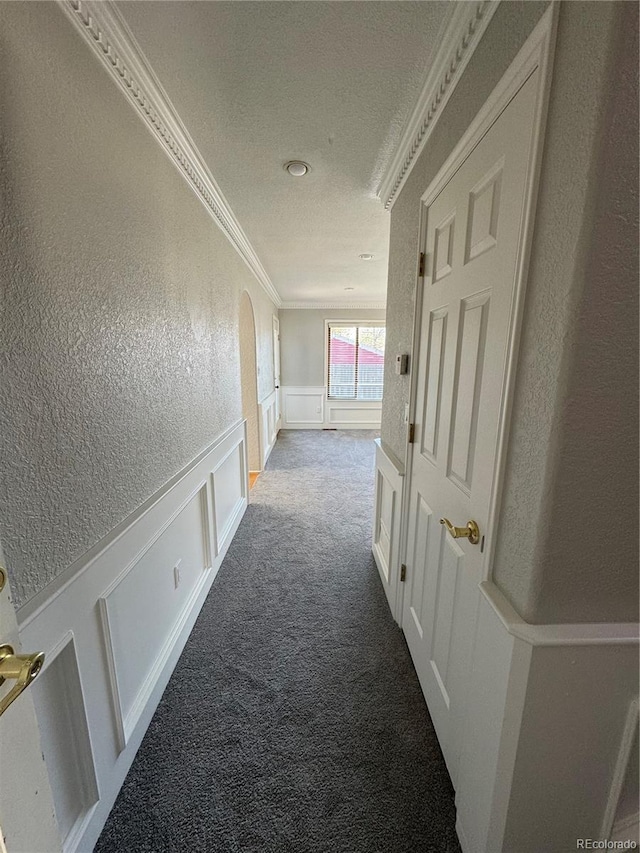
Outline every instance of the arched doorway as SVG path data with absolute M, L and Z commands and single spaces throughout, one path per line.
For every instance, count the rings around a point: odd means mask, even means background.
M 248 293 L 244 291 L 241 296 L 239 320 L 239 329 L 241 376 L 242 413 L 247 423 L 247 443 L 248 465 L 250 472 L 257 472 L 261 470 L 260 438 L 258 416 L 256 338 L 254 314 L 251 299 Z

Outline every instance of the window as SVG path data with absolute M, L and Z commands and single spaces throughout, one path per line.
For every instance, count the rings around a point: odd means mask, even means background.
M 385 326 L 378 324 L 341 324 L 327 323 L 328 330 L 327 345 L 328 399 L 344 400 L 382 401 L 385 339 Z

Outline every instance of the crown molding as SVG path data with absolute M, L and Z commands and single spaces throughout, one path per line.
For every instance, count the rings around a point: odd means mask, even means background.
M 113 0 L 57 0 L 58 4 L 98 57 L 202 203 L 209 214 L 251 270 L 269 298 L 280 308 L 282 300 L 177 112 Z
M 319 302 L 282 302 L 280 309 L 290 309 L 301 310 L 305 309 L 312 310 L 322 309 L 351 310 L 386 310 L 386 303 L 367 303 L 361 302 L 357 303 Z
M 411 115 L 408 120 L 393 157 L 386 170 L 378 191 L 378 198 L 384 203 L 386 210 L 391 208 L 432 132 L 499 4 L 500 0 L 476 0 L 472 3 L 464 2 L 456 3 L 441 43 Z

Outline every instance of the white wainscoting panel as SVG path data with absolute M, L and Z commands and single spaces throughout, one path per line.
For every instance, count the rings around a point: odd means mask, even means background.
M 402 514 L 402 501 L 404 477 L 404 467 L 382 444 L 380 439 L 376 439 L 376 465 L 374 501 L 374 518 L 372 550 L 382 583 L 392 614 L 397 622 L 401 621 L 398 598 L 398 578 L 400 562 L 400 529 Z
M 206 499 L 206 485 L 201 483 L 198 489 L 136 557 L 99 600 L 116 709 L 120 748 L 124 748 L 145 706 L 188 612 L 204 581 L 203 572 L 210 568 L 208 527 L 202 524 Z M 172 566 L 172 571 L 167 571 L 166 566 Z
M 326 388 L 322 386 L 283 386 L 282 391 L 283 429 L 380 429 L 382 402 L 339 401 L 326 399 Z
M 283 429 L 322 429 L 324 425 L 324 401 L 325 391 L 323 386 L 310 386 L 298 387 L 288 386 L 282 388 L 283 410 Z
M 638 695 L 638 625 L 531 625 L 524 623 L 495 586 L 487 581 L 481 587 L 466 715 L 456 788 L 457 830 L 464 853 L 493 853 L 501 851 L 564 853 L 576 847 L 576 838 L 602 838 L 601 830 L 617 804 L 620 786 L 616 769 L 629 738 L 629 708 Z
M 218 463 L 211 473 L 211 491 L 213 500 L 214 534 L 214 553 L 225 551 L 232 536 L 246 507 L 247 501 L 247 469 L 244 444 L 238 444 L 230 449 Z
M 40 730 L 42 747 L 50 778 L 56 816 L 65 852 L 74 848 L 82 834 L 99 798 L 86 714 L 85 700 L 80 679 L 73 635 L 69 633 L 49 655 L 42 671 L 32 688 Z
M 326 426 L 338 429 L 379 429 L 381 424 L 381 418 L 382 402 L 342 402 L 328 399 L 325 403 L 326 419 Z
M 33 688 L 57 813 L 65 843 L 65 853 L 92 850 L 235 532 L 247 505 L 246 424 L 237 422 L 114 531 L 68 569 L 63 578 L 18 611 L 21 640 L 25 647 L 45 650 L 46 666 Z
M 260 443 L 262 458 L 262 467 L 264 468 L 277 438 L 277 434 L 281 425 L 278 421 L 278 391 L 274 390 L 271 394 L 266 397 L 263 401 L 259 403 L 260 415 Z

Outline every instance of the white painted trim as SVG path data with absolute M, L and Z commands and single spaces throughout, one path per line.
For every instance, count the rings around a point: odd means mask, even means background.
M 102 540 L 79 568 L 23 619 L 19 634 L 25 646 L 44 650 L 49 664 L 73 636 L 92 761 L 100 799 L 79 818 L 66 840 L 65 853 L 93 848 L 173 670 L 247 506 L 245 421 L 241 421 L 225 432 L 203 454 L 118 527 L 117 533 Z M 168 583 L 175 554 L 184 556 L 181 588 Z M 132 578 L 132 586 L 123 590 L 109 608 L 109 597 L 125 579 Z M 139 589 L 147 588 L 150 575 L 158 587 L 151 590 L 153 607 Z M 57 709 L 41 706 L 38 712 L 46 730 L 47 715 Z M 137 665 L 136 642 L 144 652 L 144 661 Z M 163 621 L 153 620 L 158 605 L 162 605 Z M 215 491 L 224 498 L 224 506 L 216 508 Z M 52 779 L 56 779 L 56 767 L 48 766 Z M 240 457 L 231 464 L 225 464 L 235 453 Z M 114 643 L 114 632 L 119 632 L 119 646 Z
M 76 640 L 73 631 L 68 630 L 46 656 L 41 675 L 47 671 L 66 648 L 70 646 L 74 657 L 79 687 L 79 696 L 72 697 L 76 701 L 70 701 L 68 709 L 73 718 L 74 742 L 74 756 L 82 780 L 83 794 L 83 802 L 78 817 L 63 840 L 63 853 L 75 850 L 95 810 L 99 797 L 95 762 L 86 713 L 87 701 L 77 657 Z M 37 695 L 38 683 L 34 698 L 37 704 Z M 42 747 L 46 750 L 46 744 Z
M 621 740 L 608 800 L 603 819 L 600 835 L 601 839 L 610 839 L 612 835 L 616 835 L 628 829 L 632 829 L 638 823 L 638 813 L 631 815 L 620 821 L 616 822 L 615 817 L 623 788 L 632 750 L 634 738 L 640 722 L 639 699 L 637 698 L 630 703 Z
M 324 416 L 325 390 L 324 386 L 281 386 L 282 400 L 282 429 L 322 429 L 324 425 Z M 290 410 L 291 398 L 317 398 L 316 408 L 320 407 L 320 412 L 313 412 L 313 417 L 294 419 Z
M 113 0 L 94 2 L 90 0 L 57 0 L 58 4 L 108 71 L 204 206 L 255 276 L 269 298 L 277 306 L 281 306 L 281 298 L 207 165 L 118 8 Z
M 386 449 L 379 437 L 376 441 L 376 477 L 374 497 L 374 514 L 372 550 L 392 615 L 397 623 L 401 623 L 401 613 L 398 609 L 398 579 L 400 564 L 400 542 L 404 470 L 400 462 Z M 389 558 L 387 559 L 379 543 L 379 531 L 382 521 L 381 491 L 385 485 L 391 490 L 391 519 L 387 533 L 389 541 Z
M 327 400 L 326 386 L 282 386 L 281 390 L 282 398 L 282 429 L 362 429 L 380 429 L 382 402 L 373 401 Z M 314 412 L 307 412 L 307 417 L 294 418 L 291 411 L 291 401 L 296 398 L 315 398 Z M 348 412 L 359 411 L 368 411 L 372 414 L 366 420 L 362 420 L 357 417 L 350 417 Z
M 325 381 L 324 392 L 325 400 L 324 407 L 326 428 L 353 428 L 347 418 L 344 427 L 339 423 L 333 420 L 331 414 L 332 410 L 343 408 L 361 409 L 370 408 L 379 412 L 378 417 L 372 419 L 368 422 L 363 422 L 359 429 L 380 428 L 381 420 L 382 400 L 378 401 L 352 400 L 346 399 L 328 398 L 328 378 L 329 374 L 328 351 L 329 330 L 331 326 L 361 326 L 386 328 L 386 319 L 380 320 L 355 318 L 346 320 L 338 318 L 326 318 L 324 322 L 324 349 L 323 374 Z
M 246 447 L 246 421 L 243 448 L 243 453 L 241 457 L 241 469 L 240 474 L 241 490 L 237 501 L 228 519 L 220 531 L 219 531 L 215 514 L 212 519 L 215 530 L 216 554 L 226 550 L 232 534 L 235 530 L 240 519 L 246 509 L 248 482 Z M 212 504 L 215 513 L 215 476 L 230 456 L 236 451 L 238 443 L 230 448 L 226 454 L 220 458 L 212 469 L 209 476 Z
M 142 683 L 129 712 L 125 714 L 120 701 L 120 693 L 117 680 L 117 673 L 108 608 L 108 595 L 101 597 L 99 603 L 105 637 L 105 645 L 109 662 L 109 671 L 112 676 L 112 687 L 116 704 L 116 720 L 121 752 L 125 749 L 136 726 L 152 694 L 156 684 L 199 596 L 207 580 L 204 572 L 184 606 L 180 612 L 176 621 L 166 638 L 147 676 Z
M 125 714 L 121 699 L 112 627 L 109 614 L 109 598 L 136 567 L 147 553 L 181 513 L 196 497 L 200 497 L 201 507 L 204 505 L 203 492 L 206 488 L 206 481 L 202 480 L 196 487 L 177 507 L 105 590 L 97 601 L 104 635 L 104 646 L 106 653 L 114 703 L 115 718 L 120 744 L 120 751 L 125 749 L 130 736 L 151 693 L 156 680 L 166 660 L 181 626 L 196 596 L 192 594 L 159 652 L 147 677 L 141 686 L 131 709 Z M 203 552 L 207 556 L 209 535 L 207 518 L 203 527 Z M 195 594 L 206 580 L 203 576 L 201 581 L 194 591 Z M 208 562 L 204 570 L 212 568 Z
M 274 442 L 282 423 L 281 402 L 280 387 L 282 383 L 281 370 L 281 351 L 280 328 L 280 317 L 273 313 L 272 318 L 273 369 L 274 381 L 275 408 L 274 415 Z M 267 455 L 267 459 L 270 452 Z
M 447 27 L 414 108 L 408 120 L 394 155 L 385 172 L 377 194 L 387 209 L 392 206 L 426 144 L 482 37 L 499 4 L 499 0 L 477 0 L 473 3 L 456 3 Z
M 583 623 L 561 624 L 531 624 L 522 619 L 496 585 L 491 581 L 485 581 L 480 584 L 480 590 L 495 612 L 509 634 L 534 647 L 550 647 L 596 645 L 633 645 L 640 646 L 640 625 L 636 623 Z
M 556 626 L 538 626 L 542 637 L 523 639 L 509 629 L 508 621 L 487 595 L 480 597 L 469 680 L 468 711 L 465 722 L 456 786 L 457 830 L 463 853 L 492 853 L 499 850 L 541 849 L 558 851 L 568 849 L 567 841 L 580 837 L 598 837 L 602 815 L 607 828 L 617 807 L 637 716 L 637 650 L 626 641 L 627 625 L 597 626 L 599 638 L 593 637 L 590 626 L 562 626 L 562 636 L 555 638 Z M 536 844 L 536 828 L 546 836 Z M 611 768 L 617 768 L 611 785 Z M 575 785 L 566 784 L 573 777 Z
M 94 545 L 72 563 L 46 587 L 17 610 L 18 623 L 21 630 L 27 626 L 45 607 L 49 607 L 54 599 L 65 591 L 68 586 L 77 580 L 77 576 L 85 571 L 113 545 L 127 533 L 129 529 L 147 514 L 153 511 L 157 504 L 173 489 L 178 489 L 180 485 L 199 464 L 220 445 L 235 433 L 245 422 L 241 420 L 236 422 L 223 432 L 189 463 L 172 477 L 159 489 Z
M 258 404 L 259 412 L 260 444 L 262 469 L 264 469 L 271 452 L 276 442 L 278 431 L 281 425 L 277 417 L 278 392 L 275 389 Z
M 386 310 L 386 302 L 380 302 L 367 303 L 363 302 L 355 303 L 333 302 L 282 302 L 280 306 L 280 310 L 302 310 L 306 309 L 311 310 L 325 309 L 342 310 Z
M 382 402 L 349 401 L 326 399 L 324 404 L 325 420 L 322 428 L 329 429 L 354 429 L 375 430 L 380 429 L 381 423 Z M 362 419 L 361 412 L 368 412 L 367 419 Z

